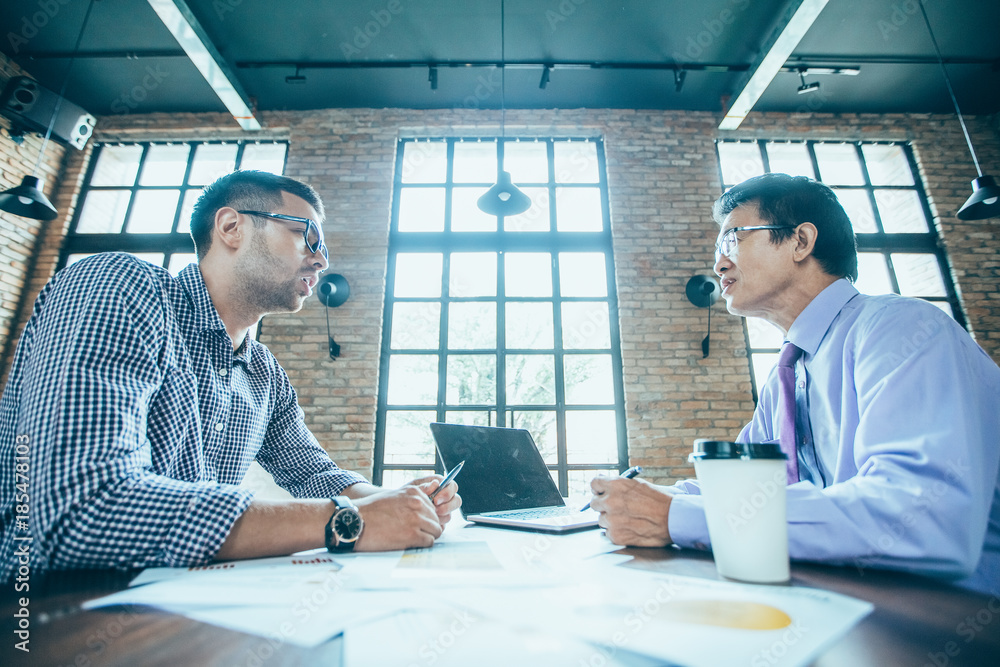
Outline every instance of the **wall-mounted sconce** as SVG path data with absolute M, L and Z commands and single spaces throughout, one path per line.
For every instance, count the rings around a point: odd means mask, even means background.
M 341 347 L 334 339 L 331 332 L 329 313 L 330 309 L 338 307 L 347 301 L 350 295 L 350 287 L 345 277 L 339 274 L 330 274 L 322 277 L 318 283 L 316 292 L 319 299 L 326 307 L 326 320 L 327 324 L 330 356 L 333 360 L 340 356 Z
M 718 299 L 720 295 L 719 285 L 713 277 L 706 275 L 695 275 L 688 282 L 686 286 L 686 294 L 689 301 L 694 305 L 700 308 L 708 308 L 708 331 L 702 343 L 703 358 L 708 358 L 710 349 L 711 313 L 711 307 Z

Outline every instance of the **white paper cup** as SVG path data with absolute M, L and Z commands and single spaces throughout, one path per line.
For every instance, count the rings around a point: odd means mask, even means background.
M 719 574 L 727 578 L 756 583 L 781 583 L 790 579 L 786 507 L 786 456 L 776 444 L 738 443 L 704 440 L 697 440 L 689 459 L 694 465 L 701 490 L 713 554 Z

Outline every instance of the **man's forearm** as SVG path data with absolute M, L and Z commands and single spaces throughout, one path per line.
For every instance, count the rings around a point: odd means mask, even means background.
M 332 500 L 316 499 L 310 500 L 276 501 L 255 500 L 237 520 L 216 556 L 218 560 L 257 558 L 290 554 L 299 551 L 323 547 L 325 543 L 324 534 L 326 524 L 335 509 Z
M 360 482 L 347 487 L 339 494 L 352 499 L 358 499 L 367 497 L 384 491 L 384 489 L 365 482 Z

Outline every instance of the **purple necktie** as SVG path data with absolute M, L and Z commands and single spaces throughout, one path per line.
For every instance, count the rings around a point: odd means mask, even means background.
M 799 481 L 797 454 L 796 407 L 795 398 L 795 378 L 794 365 L 801 354 L 802 350 L 790 342 L 784 342 L 780 351 L 778 362 L 779 392 L 779 440 L 781 449 L 788 457 L 786 464 L 788 485 Z

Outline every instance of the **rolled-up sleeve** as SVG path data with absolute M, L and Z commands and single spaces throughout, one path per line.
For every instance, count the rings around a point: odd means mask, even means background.
M 31 530 L 35 546 L 34 565 L 47 569 L 116 567 L 177 566 L 208 562 L 219 549 L 236 520 L 248 506 L 253 495 L 233 485 L 182 481 L 151 473 L 152 448 L 146 424 L 154 401 L 170 400 L 177 419 L 196 418 L 183 412 L 187 408 L 197 411 L 196 396 L 162 396 L 165 373 L 160 363 L 165 337 L 166 300 L 149 266 L 126 255 L 103 255 L 83 261 L 60 274 L 39 299 L 18 353 L 21 359 L 13 397 L 19 407 L 13 419 L 17 436 L 26 436 L 30 448 Z

